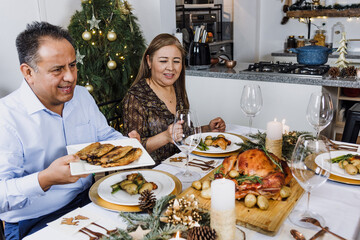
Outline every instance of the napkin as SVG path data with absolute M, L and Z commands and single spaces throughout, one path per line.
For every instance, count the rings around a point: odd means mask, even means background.
M 72 235 L 78 232 L 81 228 L 89 226 L 92 222 L 96 222 L 100 219 L 95 214 L 91 214 L 89 211 L 85 211 L 81 208 L 78 208 L 74 210 L 55 220 L 47 224 L 48 226 L 68 235 Z M 62 224 L 63 221 L 70 218 L 74 218 L 72 222 L 77 222 L 77 225 Z M 76 215 L 77 216 L 83 216 L 89 218 L 87 219 L 83 219 L 75 220 Z
M 179 154 L 174 154 L 174 155 L 168 158 L 164 161 L 162 163 L 175 166 L 181 168 L 185 168 L 186 160 L 187 159 L 184 159 L 180 162 L 174 162 L 170 160 L 173 158 L 182 157 L 186 157 L 185 154 L 181 153 L 177 153 Z M 190 162 L 195 158 L 198 159 L 205 161 L 215 160 L 215 163 L 211 165 L 215 167 L 216 167 L 220 165 L 222 163 L 223 159 L 224 158 L 213 159 L 215 158 L 209 158 L 192 155 L 190 155 L 189 163 Z M 211 171 L 213 171 L 213 169 L 211 169 L 207 171 L 203 171 L 201 168 L 197 167 L 189 166 L 189 171 L 193 171 L 203 173 L 207 173 Z M 193 162 L 199 163 L 201 163 L 197 161 L 195 161 Z

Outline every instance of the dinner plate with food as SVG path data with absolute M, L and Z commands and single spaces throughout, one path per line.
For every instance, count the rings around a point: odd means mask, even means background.
M 123 139 L 106 141 L 73 145 L 66 146 L 68 154 L 76 154 L 80 159 L 80 161 L 70 163 L 71 175 L 77 175 L 95 173 L 118 170 L 128 169 L 141 167 L 155 165 L 154 161 L 138 140 L 131 138 L 125 138 Z
M 331 160 L 332 162 L 331 169 L 326 169 L 327 164 L 326 166 L 325 164 L 325 170 L 328 170 L 332 174 L 340 177 L 349 179 L 360 180 L 360 153 L 358 153 L 347 151 L 331 151 Z M 324 162 L 325 158 L 328 158 L 328 154 L 319 154 L 315 159 L 315 163 L 319 165 L 320 165 L 323 160 Z
M 243 141 L 239 136 L 231 134 L 226 133 L 212 132 L 201 133 L 202 136 L 200 142 L 197 147 L 192 153 L 199 155 L 208 155 L 225 154 L 233 152 L 238 150 L 241 148 L 239 144 L 243 142 Z
M 173 191 L 175 187 L 175 183 L 173 179 L 169 176 L 163 173 L 150 170 L 138 170 L 140 171 L 133 170 L 135 171 L 124 172 L 114 175 L 108 178 L 101 182 L 98 188 L 98 195 L 103 199 L 111 203 L 122 205 L 130 206 L 134 206 L 139 205 L 139 197 L 142 192 L 146 190 L 152 191 L 157 199 L 158 199 L 169 194 Z

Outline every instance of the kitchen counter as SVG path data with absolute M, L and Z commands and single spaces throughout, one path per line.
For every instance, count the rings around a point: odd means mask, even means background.
M 294 74 L 273 73 L 255 72 L 247 72 L 243 70 L 248 68 L 249 63 L 238 63 L 234 69 L 228 69 L 223 65 L 218 64 L 207 69 L 197 70 L 193 70 L 187 67 L 186 74 L 188 76 L 208 77 L 215 78 L 223 78 L 230 79 L 247 80 L 267 82 L 287 83 L 294 84 L 314 85 L 321 86 L 339 87 L 356 88 L 360 88 L 360 80 L 357 78 L 347 78 L 331 79 L 328 77 L 308 75 Z M 360 54 L 359 57 L 360 60 Z

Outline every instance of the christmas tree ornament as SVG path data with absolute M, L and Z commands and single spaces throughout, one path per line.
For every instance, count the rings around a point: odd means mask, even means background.
M 142 226 L 138 226 L 136 230 L 136 231 L 129 233 L 130 236 L 133 237 L 134 240 L 140 240 L 144 238 L 144 236 L 150 232 L 150 230 L 144 230 L 140 227 Z
M 336 52 L 338 52 L 340 53 L 338 58 L 336 62 L 338 68 L 345 68 L 347 67 L 349 62 L 345 59 L 345 55 L 347 54 L 347 45 L 346 47 L 347 42 L 345 34 L 345 32 L 342 32 L 342 39 L 340 41 L 340 45 Z
M 110 60 L 109 62 L 108 60 L 107 67 L 111 70 L 112 70 L 116 69 L 117 65 L 117 64 L 114 60 Z
M 88 0 L 81 0 L 82 3 L 88 3 Z
M 209 226 L 200 226 L 198 227 L 194 227 L 189 230 L 187 240 L 215 240 L 217 236 L 215 230 L 210 228 Z
M 82 39 L 86 40 L 84 41 L 89 41 L 90 40 L 92 36 L 90 32 L 86 30 L 86 32 L 85 30 L 82 34 Z
M 153 207 L 154 207 L 156 202 L 156 198 L 153 192 L 148 190 L 146 190 L 142 192 L 139 198 L 139 206 L 142 211 L 146 211 L 150 214 L 152 213 Z
M 110 41 L 115 41 L 117 38 L 117 34 L 113 31 L 109 31 L 107 35 L 107 39 Z
M 166 210 L 163 216 L 160 217 L 160 221 L 167 223 L 170 223 L 175 225 L 180 224 L 191 227 L 198 226 L 199 222 L 202 218 L 201 215 L 201 211 L 199 208 L 198 202 L 193 194 L 185 196 L 179 199 L 173 199 L 169 201 L 169 205 Z
M 80 51 L 78 50 L 80 49 L 77 49 L 76 54 L 76 62 L 82 64 L 83 64 L 83 60 L 85 56 L 86 55 L 81 55 Z
M 100 29 L 99 26 L 99 22 L 100 24 L 101 20 L 97 20 L 94 15 L 93 13 L 92 18 L 92 19 L 87 21 L 87 23 L 91 24 L 90 25 L 90 29 L 91 29 L 95 28 Z
M 94 88 L 88 81 L 85 86 L 85 87 L 91 94 L 93 92 Z

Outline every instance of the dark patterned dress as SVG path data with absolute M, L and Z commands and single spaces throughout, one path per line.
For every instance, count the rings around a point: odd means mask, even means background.
M 148 138 L 167 130 L 169 125 L 173 124 L 174 116 L 168 109 L 164 102 L 158 98 L 154 91 L 150 87 L 147 83 L 146 79 L 142 79 L 136 84 L 130 88 L 123 100 L 123 128 L 126 135 L 133 130 L 136 130 L 140 135 L 142 144 L 146 149 L 146 145 Z M 150 154 L 155 161 L 157 165 L 170 156 L 180 151 L 174 144 L 170 143 L 156 150 Z M 176 98 L 176 110 L 183 110 L 184 103 L 179 92 L 175 86 Z

